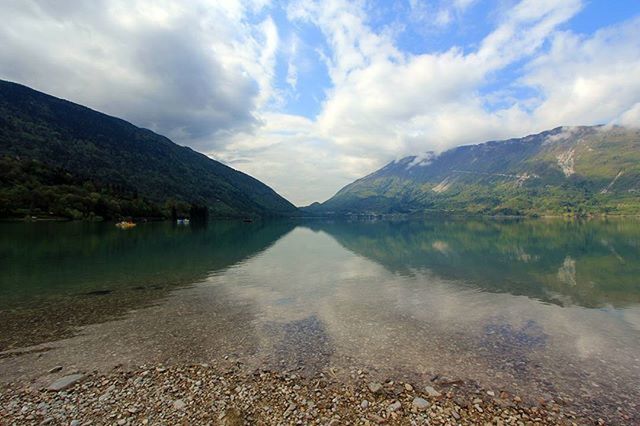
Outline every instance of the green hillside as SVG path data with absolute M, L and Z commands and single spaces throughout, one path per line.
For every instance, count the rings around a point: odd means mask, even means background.
M 125 121 L 11 82 L 0 81 L 0 217 L 48 216 L 78 218 L 100 217 L 110 219 L 128 216 L 168 216 L 173 208 L 186 213 L 192 206 L 205 206 L 212 217 L 278 216 L 295 214 L 297 208 L 263 183 L 193 150 L 177 145 L 168 139 L 149 130 L 137 127 Z
M 640 130 L 617 127 L 584 127 L 560 128 L 523 138 L 492 142 L 455 148 L 438 155 L 428 154 L 421 157 L 411 156 L 390 163 L 381 169 L 344 187 L 333 197 L 324 203 L 307 208 L 306 212 L 326 214 L 340 214 L 441 212 L 469 214 L 506 215 L 574 214 L 640 214 Z

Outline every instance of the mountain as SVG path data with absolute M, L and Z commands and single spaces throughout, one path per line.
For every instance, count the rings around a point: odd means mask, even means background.
M 0 217 L 34 215 L 48 215 L 77 218 L 90 217 L 116 218 L 126 216 L 167 216 L 172 213 L 185 214 L 190 208 L 205 209 L 214 217 L 279 216 L 296 214 L 297 208 L 260 181 L 146 129 L 139 128 L 125 121 L 17 84 L 0 80 Z
M 583 126 L 579 127 L 562 127 L 527 137 L 458 147 L 437 155 L 432 152 L 422 156 L 411 156 L 392 162 L 375 172 L 346 186 L 324 203 L 306 208 L 305 213 L 336 214 L 441 212 L 469 214 L 514 215 L 609 213 L 616 214 L 640 214 L 640 130 L 613 126 Z

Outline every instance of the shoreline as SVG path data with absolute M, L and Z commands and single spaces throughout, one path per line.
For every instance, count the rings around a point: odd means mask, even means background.
M 103 424 L 212 424 L 231 425 L 254 424 L 356 424 L 365 425 L 388 424 L 393 425 L 416 424 L 492 424 L 497 425 L 546 424 L 605 424 L 605 420 L 585 418 L 552 400 L 524 401 L 520 396 L 483 389 L 471 382 L 438 380 L 436 375 L 429 383 L 412 383 L 394 380 L 374 381 L 367 371 L 354 368 L 341 374 L 331 369 L 309 376 L 264 370 L 245 371 L 238 365 L 230 362 L 225 366 L 204 364 L 171 366 L 147 365 L 125 370 L 118 367 L 108 372 L 59 371 L 57 366 L 47 375 L 48 385 L 20 383 L 0 385 L 0 416 L 10 424 L 65 424 L 80 425 Z M 57 380 L 68 377 L 67 386 L 55 384 Z
M 275 220 L 351 220 L 355 219 L 366 220 L 371 218 L 381 220 L 414 220 L 437 219 L 472 219 L 511 220 L 559 219 L 570 220 L 582 220 L 628 218 L 640 218 L 640 214 L 619 213 L 549 214 L 540 213 L 528 215 L 507 215 L 473 214 L 433 211 L 435 212 L 409 213 L 391 213 L 387 214 L 379 213 L 353 213 L 306 215 L 251 217 L 252 221 Z M 116 223 L 123 219 L 76 219 L 65 217 L 36 216 L 27 218 L 9 217 L 0 217 L 0 223 L 28 223 L 45 222 L 58 223 L 69 222 L 92 223 Z M 134 217 L 133 221 L 137 223 L 168 222 L 176 222 L 170 218 L 154 217 Z M 248 216 L 212 216 L 206 221 L 244 221 Z

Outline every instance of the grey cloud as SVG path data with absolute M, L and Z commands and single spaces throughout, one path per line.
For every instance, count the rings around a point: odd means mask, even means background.
M 129 112 L 139 120 L 161 131 L 171 134 L 178 130 L 185 133 L 189 139 L 200 139 L 213 135 L 217 132 L 242 129 L 257 122 L 253 114 L 255 107 L 255 100 L 259 92 L 259 88 L 255 81 L 237 69 L 233 72 L 227 72 L 206 47 L 198 42 L 198 35 L 189 30 L 157 31 L 141 34 L 134 57 L 136 65 L 147 75 L 154 79 L 157 86 L 162 88 L 160 92 L 148 94 L 149 108 Z
M 199 149 L 217 148 L 220 134 L 237 131 L 250 131 L 258 122 L 254 115 L 259 89 L 257 81 L 236 63 L 229 63 L 213 48 L 213 44 L 226 42 L 222 35 L 238 32 L 233 23 L 217 18 L 214 29 L 208 28 L 205 11 L 193 6 L 170 18 L 170 22 L 159 24 L 141 19 L 130 25 L 122 24 L 129 12 L 135 20 L 141 16 L 136 7 L 145 2 L 31 1 L 5 1 L 0 6 L 0 14 L 5 17 L 0 33 L 0 78 L 12 80 L 129 120 L 140 126 L 147 127 Z

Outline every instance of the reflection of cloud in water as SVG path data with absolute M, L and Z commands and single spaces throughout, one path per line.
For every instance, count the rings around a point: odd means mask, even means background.
M 439 240 L 432 243 L 432 247 L 436 250 L 445 255 L 448 255 L 451 250 L 451 249 L 447 243 Z
M 565 308 L 510 294 L 484 292 L 438 276 L 426 270 L 413 270 L 411 274 L 394 273 L 369 260 L 347 251 L 328 235 L 297 228 L 267 252 L 239 268 L 234 268 L 214 280 L 241 300 L 250 300 L 257 310 L 258 328 L 267 323 L 296 324 L 312 318 L 322 324 L 331 343 L 333 363 L 339 363 L 346 359 L 354 359 L 382 371 L 438 372 L 453 377 L 471 378 L 492 386 L 506 386 L 513 383 L 520 389 L 535 393 L 549 391 L 550 387 L 572 394 L 576 380 L 584 380 L 583 371 L 589 371 L 591 381 L 606 382 L 619 377 L 638 377 L 638 363 L 633 354 L 640 346 L 626 324 L 610 312 L 576 307 Z M 284 299 L 292 302 L 285 305 L 278 302 Z
M 562 282 L 568 285 L 576 287 L 576 262 L 569 256 L 567 256 L 558 271 L 558 279 Z
M 540 256 L 533 256 L 525 251 L 525 249 L 519 246 L 518 246 L 514 248 L 512 252 L 513 258 L 520 262 L 527 263 L 538 260 Z

